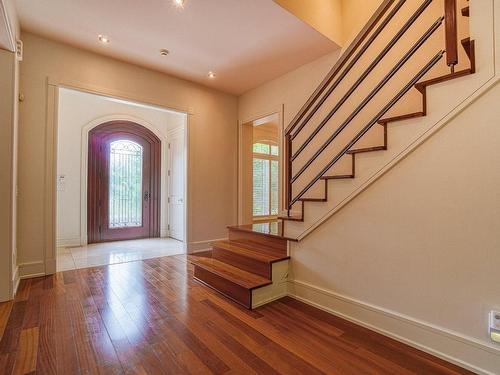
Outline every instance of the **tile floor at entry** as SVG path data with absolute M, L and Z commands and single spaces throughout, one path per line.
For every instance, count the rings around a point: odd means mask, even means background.
M 152 238 L 150 239 L 144 239 L 93 244 L 79 247 L 63 247 L 57 249 L 57 271 L 63 271 L 105 265 L 121 263 L 179 254 L 185 253 L 183 242 L 170 238 Z

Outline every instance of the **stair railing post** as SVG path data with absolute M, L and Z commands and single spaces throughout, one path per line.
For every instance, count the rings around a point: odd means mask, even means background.
M 457 11 L 456 0 L 444 0 L 445 14 L 445 48 L 446 52 L 447 64 L 450 68 L 452 73 L 454 72 L 454 67 L 458 62 L 458 42 L 457 19 Z

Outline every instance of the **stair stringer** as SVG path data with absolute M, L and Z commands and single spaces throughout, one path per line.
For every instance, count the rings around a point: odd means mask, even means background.
M 494 46 L 495 27 L 494 18 L 499 11 L 494 12 L 494 0 L 483 2 L 474 2 L 471 6 L 471 14 L 481 15 L 477 17 L 471 17 L 470 31 L 472 40 L 476 42 L 476 72 L 474 74 L 426 87 L 426 97 L 427 113 L 425 117 L 413 118 L 387 124 L 387 150 L 378 151 L 356 154 L 356 178 L 341 180 L 328 180 L 328 202 L 305 202 L 303 222 L 285 221 L 285 236 L 300 240 L 309 234 L 384 174 L 462 111 L 480 95 L 498 80 L 495 69 L 495 50 L 489 47 Z M 481 19 L 481 23 L 473 21 Z M 490 20 L 489 24 L 483 20 Z

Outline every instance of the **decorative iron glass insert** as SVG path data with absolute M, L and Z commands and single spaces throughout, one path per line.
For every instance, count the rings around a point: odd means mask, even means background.
M 127 140 L 118 140 L 110 143 L 109 168 L 109 228 L 117 228 L 138 227 L 142 226 L 142 177 L 143 155 L 143 147 L 135 142 Z

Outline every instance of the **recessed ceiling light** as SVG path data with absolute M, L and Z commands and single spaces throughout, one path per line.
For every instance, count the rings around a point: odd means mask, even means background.
M 174 0 L 175 5 L 179 7 L 183 7 L 185 2 L 185 0 Z
M 167 56 L 170 52 L 169 50 L 165 49 L 160 49 L 160 55 L 163 56 Z
M 106 44 L 110 42 L 110 40 L 107 36 L 100 34 L 99 36 L 98 34 L 98 39 L 101 43 Z
M 210 71 L 208 74 L 208 76 L 210 79 L 214 79 L 216 76 L 214 72 Z

